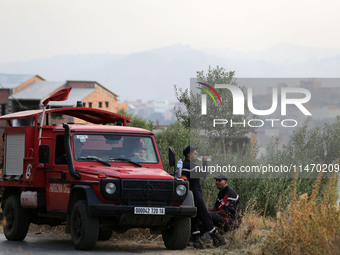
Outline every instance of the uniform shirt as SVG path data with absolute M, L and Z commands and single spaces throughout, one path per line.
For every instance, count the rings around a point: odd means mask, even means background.
M 204 202 L 201 185 L 200 182 L 200 178 L 191 178 L 191 172 L 194 171 L 197 166 L 196 164 L 187 159 L 185 159 L 183 163 L 183 167 L 182 174 L 184 176 L 188 179 L 189 183 L 189 187 L 192 192 L 193 192 L 195 203 L 204 203 Z M 203 166 L 207 166 L 207 162 L 203 162 Z
M 235 219 L 237 215 L 240 211 L 241 207 L 240 199 L 236 192 L 228 186 L 225 187 L 225 188 L 218 193 L 218 196 L 215 204 L 215 208 L 218 209 L 223 210 L 226 212 L 227 216 L 227 220 L 230 219 Z
M 197 209 L 197 213 L 196 217 L 192 218 L 191 223 L 191 233 L 204 233 L 208 231 L 214 231 L 214 226 L 212 220 L 207 210 L 204 200 L 201 186 L 200 182 L 200 178 L 191 178 L 194 176 L 198 176 L 192 174 L 197 166 L 196 164 L 187 159 L 185 159 L 183 163 L 183 167 L 182 174 L 184 176 L 188 179 L 189 183 L 189 187 L 193 194 L 194 198 L 195 206 Z M 203 162 L 203 166 L 207 166 L 207 162 Z

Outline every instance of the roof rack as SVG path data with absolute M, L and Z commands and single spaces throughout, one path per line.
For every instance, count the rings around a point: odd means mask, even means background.
M 73 117 L 75 117 L 94 124 L 109 124 L 118 122 L 122 122 L 125 127 L 128 122 L 132 120 L 122 115 L 100 109 L 79 107 L 65 107 L 67 108 L 62 108 L 46 109 L 45 114 L 56 113 L 67 115 Z M 23 111 L 12 113 L 6 115 L 0 116 L 0 120 L 7 120 L 9 126 L 12 126 L 11 120 L 18 119 L 23 119 L 30 118 L 34 117 L 36 119 L 35 124 L 36 126 L 38 123 L 38 118 L 43 112 L 42 108 L 38 110 L 31 110 Z

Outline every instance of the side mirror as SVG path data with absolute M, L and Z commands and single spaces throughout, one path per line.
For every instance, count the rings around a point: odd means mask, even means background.
M 45 164 L 49 162 L 49 146 L 47 145 L 40 145 L 39 148 L 39 163 L 41 163 Z
M 169 150 L 169 165 L 170 167 L 174 167 L 175 171 L 176 169 L 176 159 L 175 152 L 173 148 L 169 147 L 168 152 Z

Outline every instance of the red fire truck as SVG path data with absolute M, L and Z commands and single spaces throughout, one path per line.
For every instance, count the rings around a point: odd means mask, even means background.
M 166 247 L 170 249 L 185 249 L 190 236 L 190 218 L 196 214 L 192 193 L 189 189 L 187 181 L 173 177 L 164 170 L 153 134 L 148 130 L 125 126 L 129 119 L 121 115 L 99 109 L 79 107 L 22 111 L 2 116 L 0 120 L 6 120 L 9 126 L 4 131 L 4 162 L 0 185 L 2 189 L 1 204 L 5 220 L 4 233 L 8 240 L 22 240 L 26 237 L 30 223 L 55 225 L 66 224 L 66 232 L 71 234 L 72 240 L 76 249 L 92 249 L 98 241 L 109 239 L 113 231 L 122 233 L 131 228 L 150 228 L 152 233 L 161 233 Z M 93 124 L 49 124 L 49 116 L 54 115 L 70 116 Z M 170 153 L 171 165 L 174 166 L 174 152 Z M 21 123 L 26 123 L 26 126 L 13 126 Z

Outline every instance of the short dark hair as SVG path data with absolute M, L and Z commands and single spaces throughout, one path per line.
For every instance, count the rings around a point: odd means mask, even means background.
M 193 151 L 198 149 L 198 147 L 192 147 L 189 145 L 183 150 L 183 154 L 186 158 L 187 156 L 187 155 Z

